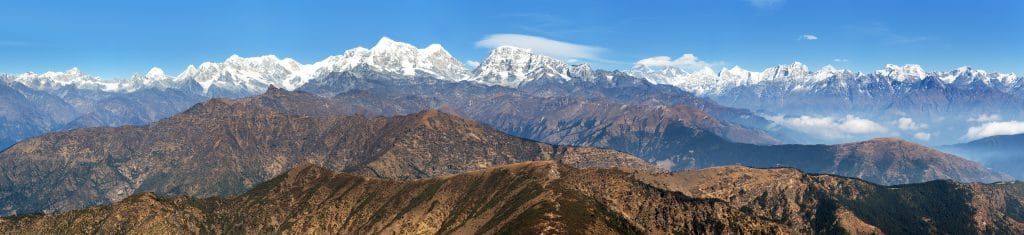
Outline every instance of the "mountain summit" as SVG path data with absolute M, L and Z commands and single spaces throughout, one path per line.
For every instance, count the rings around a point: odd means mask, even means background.
M 367 69 L 373 71 L 394 74 L 409 77 L 418 76 L 432 76 L 439 79 L 448 80 L 459 80 L 467 76 L 464 66 L 439 44 L 433 44 L 421 49 L 407 43 L 395 41 L 387 37 L 383 37 L 370 49 L 359 47 L 345 51 L 342 55 L 331 56 L 322 61 L 312 64 L 316 71 L 315 75 L 319 76 L 361 69 Z
M 584 64 L 578 65 L 570 65 L 546 56 L 534 53 L 533 50 L 508 46 L 502 46 L 494 49 L 479 67 L 474 71 L 474 77 L 468 80 L 489 85 L 497 85 L 509 87 L 516 87 L 524 83 L 536 80 L 545 80 L 566 81 L 574 79 L 581 79 L 588 80 L 593 78 L 593 72 L 589 65 Z

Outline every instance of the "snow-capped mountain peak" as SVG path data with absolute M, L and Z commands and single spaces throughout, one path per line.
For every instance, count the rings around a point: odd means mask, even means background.
M 694 72 L 694 74 L 698 74 L 702 76 L 715 76 L 716 74 L 712 68 L 707 66 L 706 66 Z
M 672 66 L 650 66 L 638 64 L 627 72 L 632 75 L 643 78 L 657 84 L 669 84 L 699 95 L 715 95 L 742 86 L 754 86 L 764 83 L 771 83 L 764 86 L 773 86 L 777 88 L 799 92 L 815 91 L 822 89 L 841 89 L 856 84 L 860 86 L 876 82 L 919 82 L 930 76 L 935 77 L 937 82 L 972 88 L 993 88 L 1010 92 L 1018 92 L 1024 89 L 1024 83 L 1020 83 L 1021 78 L 1015 74 L 990 73 L 969 67 L 961 67 L 949 72 L 927 73 L 920 65 L 914 64 L 899 65 L 889 64 L 869 75 L 835 67 L 831 65 L 826 65 L 811 73 L 805 64 L 798 62 L 768 68 L 759 73 L 748 71 L 736 66 L 730 69 L 723 68 L 717 75 L 710 75 L 703 69 L 688 71 Z M 866 89 L 858 88 L 858 92 L 873 92 Z M 880 85 L 885 88 L 890 85 Z
M 291 59 L 268 55 L 255 57 L 229 56 L 222 62 L 205 62 L 197 66 L 190 65 L 177 76 L 168 76 L 163 69 L 154 67 L 144 74 L 136 74 L 131 79 L 115 80 L 104 80 L 87 75 L 75 67 L 62 72 L 29 73 L 2 77 L 6 82 L 17 82 L 39 90 L 55 90 L 66 87 L 114 92 L 129 92 L 148 87 L 164 88 L 185 87 L 189 84 L 198 84 L 205 93 L 213 89 L 221 95 L 244 95 L 262 92 L 270 85 L 290 90 L 294 90 L 314 79 L 341 72 L 371 72 L 391 75 L 382 78 L 425 77 L 454 81 L 468 81 L 491 85 L 514 87 L 536 80 L 563 82 L 575 80 L 592 81 L 597 77 L 589 64 L 571 65 L 528 49 L 509 46 L 496 47 L 471 73 L 440 44 L 431 44 L 423 48 L 382 36 L 372 48 L 357 47 L 312 64 L 303 64 Z M 719 94 L 732 88 L 767 83 L 778 83 L 785 90 L 798 90 L 819 89 L 836 84 L 843 87 L 847 84 L 896 81 L 903 82 L 924 80 L 926 76 L 935 77 L 937 82 L 974 87 L 991 87 L 1007 91 L 1020 92 L 1024 87 L 1016 74 L 990 73 L 964 66 L 948 72 L 926 73 L 920 65 L 910 64 L 901 66 L 890 64 L 868 76 L 827 65 L 812 72 L 801 61 L 765 69 L 760 72 L 748 71 L 738 66 L 720 69 L 717 73 L 709 66 L 689 68 L 638 63 L 625 73 L 643 78 L 653 83 L 673 85 L 700 95 Z M 832 83 L 832 78 L 839 78 L 838 83 Z
M 985 72 L 972 69 L 968 66 L 961 66 L 952 71 L 943 74 L 938 77 L 943 83 L 950 84 L 954 83 L 961 84 L 968 84 L 972 83 L 977 80 L 982 80 L 983 82 L 987 82 L 983 77 L 985 76 Z
M 893 78 L 894 80 L 902 82 L 909 80 L 915 81 L 920 80 L 927 76 L 927 73 L 923 70 L 921 66 L 916 64 L 907 64 L 902 67 L 894 64 L 888 64 L 882 69 L 876 70 L 875 74 L 880 76 Z
M 986 86 L 1010 87 L 1015 86 L 1020 79 L 1016 74 L 1012 73 L 1007 74 L 997 73 L 989 73 L 984 70 L 975 69 L 967 66 L 962 66 L 952 71 L 938 74 L 939 79 L 948 84 L 954 84 L 963 86 L 967 86 L 976 83 L 980 83 Z
M 63 72 L 55 72 L 51 71 L 40 74 L 30 72 L 22 74 L 14 78 L 14 80 L 29 87 L 40 90 L 55 90 L 67 86 L 85 89 L 93 89 L 107 91 L 117 91 L 121 89 L 121 84 L 117 81 L 104 80 L 82 73 L 79 68 L 74 67 Z
M 676 66 L 653 66 L 637 63 L 632 68 L 628 73 L 633 76 L 644 78 L 649 82 L 656 84 L 665 84 L 674 85 L 679 83 L 679 79 L 688 76 L 690 73 Z
M 410 44 L 402 42 L 398 42 L 388 37 L 384 36 L 385 37 L 381 37 L 372 49 L 375 50 L 396 50 L 416 48 Z
M 167 76 L 164 71 L 160 68 L 156 67 L 152 67 L 146 74 L 142 75 L 136 73 L 129 80 L 142 85 L 148 85 L 153 83 L 156 81 L 168 81 L 173 79 L 173 77 Z
M 304 67 L 296 61 L 290 58 L 280 59 L 273 55 L 267 55 L 256 57 L 243 57 L 236 55 L 231 55 L 223 63 L 203 62 L 198 69 L 191 66 L 180 75 L 179 79 L 187 79 L 194 80 L 201 85 L 205 92 L 213 86 L 229 92 L 256 93 L 263 91 L 268 85 L 272 85 L 292 90 L 307 81 L 308 74 Z
M 190 77 L 195 76 L 196 73 L 198 73 L 198 69 L 193 65 L 188 65 L 186 69 L 176 77 L 182 78 L 180 77 Z
M 728 69 L 724 68 L 719 72 L 719 76 L 722 77 L 727 78 L 731 80 L 750 80 L 754 74 L 750 71 L 746 70 L 739 66 L 734 66 Z
M 754 84 L 758 83 L 762 81 L 760 73 L 747 70 L 739 66 L 733 66 L 732 68 L 728 69 L 723 68 L 719 73 L 719 77 L 724 80 L 729 81 L 734 81 L 733 83 L 738 85 L 741 84 Z
M 807 66 L 802 63 L 797 61 L 791 64 L 786 64 L 780 65 L 766 69 L 762 73 L 763 79 L 771 81 L 780 80 L 790 80 L 795 79 L 808 78 L 809 70 Z
M 156 79 L 164 79 L 168 77 L 162 69 L 157 67 L 153 67 L 146 73 L 145 78 Z
M 427 55 L 439 53 L 444 54 L 448 54 L 448 52 L 439 44 L 431 44 L 426 47 L 422 49 L 418 49 L 419 54 L 423 55 Z
M 463 64 L 460 62 L 439 44 L 432 44 L 422 49 L 418 49 L 417 63 L 417 69 L 425 72 L 434 74 L 436 77 L 449 80 L 461 80 L 468 76 L 468 72 Z
M 507 46 L 501 46 L 492 50 L 489 55 L 474 72 L 475 76 L 469 80 L 483 84 L 516 87 L 524 83 L 540 79 L 549 79 L 567 81 L 571 80 L 575 77 L 583 79 L 593 79 L 593 72 L 588 65 L 580 65 L 572 66 L 547 56 L 536 54 L 530 49 Z
M 81 76 L 82 74 L 79 68 L 77 67 L 72 67 L 72 68 L 68 70 L 65 72 L 64 73 L 71 76 Z M 47 72 L 50 73 L 55 73 L 53 72 Z
M 813 81 L 821 81 L 835 77 L 845 77 L 848 75 L 854 74 L 850 71 L 845 69 L 838 69 L 831 65 L 826 65 L 821 68 L 813 73 L 813 77 L 814 77 Z
M 370 49 L 359 47 L 348 50 L 342 55 L 332 56 L 313 65 L 316 69 L 316 75 L 321 76 L 329 74 L 350 71 L 359 67 L 366 67 L 374 71 L 395 74 L 408 77 L 419 75 L 430 75 L 440 79 L 449 80 L 460 80 L 466 76 L 466 71 L 461 63 L 439 44 L 433 44 L 421 49 L 407 43 L 395 41 L 387 37 L 383 37 Z
M 171 88 L 178 84 L 179 80 L 174 77 L 167 76 L 165 72 L 160 68 L 156 67 L 152 67 L 145 75 L 135 74 L 128 80 L 122 82 L 112 81 L 117 83 L 118 91 L 125 91 L 129 92 L 144 88 Z
M 419 49 L 412 45 L 407 43 L 397 42 L 386 37 L 382 37 L 375 46 L 370 49 L 369 64 L 375 66 L 379 69 L 392 72 L 397 72 L 406 76 L 416 76 L 416 58 L 419 57 Z
M 817 73 L 834 74 L 850 72 L 849 70 L 843 69 L 839 69 L 830 64 L 823 66 L 814 73 Z

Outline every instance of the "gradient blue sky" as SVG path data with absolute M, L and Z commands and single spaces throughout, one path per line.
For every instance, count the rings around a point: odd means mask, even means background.
M 593 50 L 577 59 L 608 69 L 628 68 L 639 59 L 655 56 L 677 57 L 689 52 L 716 66 L 738 65 L 753 70 L 800 60 L 814 69 L 826 64 L 861 71 L 872 71 L 887 63 L 919 63 L 928 71 L 949 70 L 965 65 L 992 71 L 1024 73 L 1024 1 L 957 1 L 847 0 L 825 1 L 771 0 L 703 0 L 697 1 L 516 1 L 507 3 L 492 1 L 373 1 L 357 2 L 263 1 L 9 1 L 0 10 L 0 73 L 59 71 L 78 66 L 83 72 L 108 78 L 123 78 L 158 65 L 173 76 L 189 65 L 209 61 L 222 61 L 232 54 L 251 56 L 273 54 L 309 64 L 356 46 L 372 46 L 382 35 L 422 47 L 432 43 L 441 43 L 460 60 L 482 60 L 490 50 L 477 43 L 493 34 L 517 34 L 535 36 L 574 44 Z M 802 40 L 803 35 L 814 35 L 818 40 Z

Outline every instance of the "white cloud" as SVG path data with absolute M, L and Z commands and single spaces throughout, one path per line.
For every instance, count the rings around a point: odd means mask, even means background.
M 687 53 L 675 59 L 667 56 L 659 56 L 642 59 L 636 62 L 635 65 L 641 65 L 651 67 L 677 67 L 689 71 L 693 71 L 712 66 L 710 63 L 701 60 L 693 54 Z
M 906 117 L 900 117 L 896 122 L 897 127 L 902 130 L 919 130 L 928 128 L 927 124 L 918 123 L 914 122 L 912 118 Z
M 836 58 L 832 60 L 835 62 L 839 62 L 844 63 L 849 61 L 848 59 L 842 58 Z
M 924 141 L 926 141 L 930 140 L 931 134 L 929 133 L 922 132 L 918 132 L 913 135 L 914 138 Z
M 675 165 L 675 163 L 670 159 L 663 159 L 665 160 L 660 160 L 655 162 L 655 166 L 666 170 L 672 170 L 672 169 Z
M 997 121 L 1001 119 L 1001 116 L 997 114 L 980 114 L 980 115 L 968 119 L 968 121 L 975 122 L 992 122 Z
M 480 64 L 480 62 L 472 60 L 468 60 L 463 64 L 469 68 L 475 68 L 479 66 Z
M 749 0 L 753 6 L 760 8 L 771 8 L 775 7 L 780 6 L 786 1 L 784 0 Z
M 492 34 L 475 43 L 477 47 L 492 48 L 503 46 L 511 46 L 530 49 L 537 53 L 553 57 L 562 60 L 601 60 L 598 55 L 605 50 L 599 47 L 570 43 L 536 36 L 517 34 Z
M 816 35 L 806 34 L 805 35 L 801 35 L 799 38 L 799 40 L 804 40 L 811 41 L 818 40 L 818 37 Z
M 1001 135 L 1011 135 L 1024 133 L 1024 122 L 1012 121 L 1006 122 L 989 122 L 980 126 L 970 127 L 967 132 L 961 139 L 974 140 L 987 137 Z
M 871 120 L 849 115 L 842 118 L 828 117 L 819 117 L 803 116 L 792 118 L 788 118 L 781 116 L 769 116 L 768 119 L 780 125 L 806 133 L 829 139 L 835 139 L 848 138 L 852 135 L 875 134 L 879 134 L 888 132 L 887 128 Z

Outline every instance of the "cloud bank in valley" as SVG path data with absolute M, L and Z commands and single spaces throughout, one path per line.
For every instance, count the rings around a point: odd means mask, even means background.
M 987 137 L 1001 135 L 1011 135 L 1024 133 L 1024 122 L 1014 121 L 1007 121 L 1005 122 L 988 122 L 978 126 L 970 127 L 962 138 L 966 140 L 975 140 Z
M 889 129 L 871 120 L 851 115 L 839 118 L 835 117 L 814 117 L 805 115 L 797 117 L 787 117 L 779 115 L 766 117 L 776 124 L 825 139 L 834 140 L 849 138 L 860 135 L 884 134 L 889 132 Z

